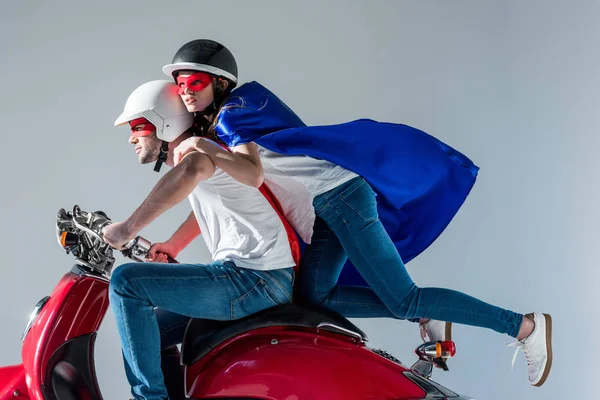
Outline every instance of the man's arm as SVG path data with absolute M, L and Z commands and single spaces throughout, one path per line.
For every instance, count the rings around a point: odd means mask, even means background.
M 140 206 L 125 222 L 128 226 L 131 232 L 138 232 L 163 213 L 186 198 L 193 190 L 200 181 L 210 178 L 215 173 L 215 166 L 207 155 L 197 152 L 192 152 L 185 156 L 178 165 L 177 165 L 161 178 L 148 196 Z
M 177 230 L 171 237 L 168 241 L 174 248 L 174 250 L 178 253 L 190 244 L 194 239 L 200 235 L 201 231 L 194 213 L 192 211 L 185 221 Z
M 148 252 L 147 261 L 162 262 L 167 262 L 166 255 L 170 256 L 175 259 L 179 253 L 193 241 L 196 237 L 200 235 L 201 231 L 194 213 L 192 211 L 189 216 L 171 237 L 170 239 L 163 243 L 153 243 Z

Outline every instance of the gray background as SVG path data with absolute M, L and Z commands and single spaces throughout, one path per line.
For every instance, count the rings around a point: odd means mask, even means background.
M 258 80 L 278 94 L 309 124 L 336 123 L 363 117 L 410 124 L 424 130 L 466 153 L 482 168 L 477 185 L 452 224 L 430 249 L 408 266 L 417 284 L 451 287 L 519 312 L 541 311 L 551 313 L 554 319 L 555 366 L 544 388 L 530 388 L 523 355 L 518 358 L 514 371 L 509 368 L 513 350 L 503 347 L 512 339 L 484 329 L 456 326 L 454 333 L 459 350 L 449 373 L 435 373 L 435 378 L 453 389 L 481 399 L 555 399 L 596 398 L 598 312 L 596 306 L 599 247 L 595 245 L 599 222 L 597 178 L 599 63 L 600 32 L 598 3 L 582 1 L 319 1 L 251 1 L 136 2 L 24 1 L 1 2 L 0 15 L 2 162 L 0 209 L 2 264 L 0 354 L 4 364 L 20 362 L 20 336 L 30 310 L 37 300 L 50 292 L 58 279 L 71 267 L 73 259 L 60 250 L 53 235 L 56 210 L 78 204 L 87 210 L 103 209 L 116 221 L 125 217 L 142 201 L 158 177 L 149 166 L 139 166 L 125 129 L 111 127 L 131 90 L 148 80 L 165 78 L 160 69 L 185 41 L 206 36 L 225 43 L 238 59 L 241 81 Z M 105 399 L 129 398 L 112 312 L 108 313 L 97 343 L 97 370 Z M 354 321 L 369 333 L 372 346 L 385 348 L 407 364 L 414 362 L 413 347 L 420 342 L 415 324 L 381 319 Z M 190 211 L 184 202 L 141 233 L 154 241 L 166 239 Z M 182 261 L 207 261 L 207 250 L 199 239 L 180 255 Z

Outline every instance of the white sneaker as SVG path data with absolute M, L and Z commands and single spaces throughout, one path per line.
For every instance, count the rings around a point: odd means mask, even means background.
M 533 313 L 525 315 L 534 321 L 535 326 L 533 332 L 526 338 L 519 341 L 508 344 L 507 346 L 513 346 L 517 348 L 513 357 L 512 365 L 513 367 L 519 350 L 523 349 L 528 365 L 529 382 L 533 385 L 539 387 L 546 381 L 552 365 L 552 323 L 551 316 L 547 314 L 537 313 Z
M 430 319 L 426 322 L 419 325 L 421 337 L 424 342 L 429 341 L 441 341 L 452 340 L 451 336 L 452 324 L 451 322 L 447 322 Z

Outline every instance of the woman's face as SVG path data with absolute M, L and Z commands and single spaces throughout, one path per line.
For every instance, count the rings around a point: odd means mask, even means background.
M 189 112 L 198 112 L 202 111 L 214 101 L 213 83 L 210 75 L 204 72 L 183 70 L 179 73 L 176 79 L 177 84 L 179 88 L 179 94 L 184 102 Z

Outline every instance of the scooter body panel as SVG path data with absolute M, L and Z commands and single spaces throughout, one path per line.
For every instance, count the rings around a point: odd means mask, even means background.
M 425 392 L 402 374 L 409 370 L 404 366 L 374 353 L 371 349 L 351 338 L 339 334 L 302 331 L 273 327 L 248 332 L 221 344 L 196 363 L 186 368 L 186 387 L 188 397 L 196 399 L 223 398 L 241 398 L 314 400 L 327 399 L 419 399 L 425 397 Z
M 23 342 L 22 353 L 23 367 L 31 397 L 40 400 L 44 399 L 42 388 L 48 376 L 48 362 L 58 348 L 68 341 L 79 336 L 86 335 L 97 331 L 105 315 L 108 305 L 108 281 L 98 277 L 70 272 L 62 277 L 32 325 Z

